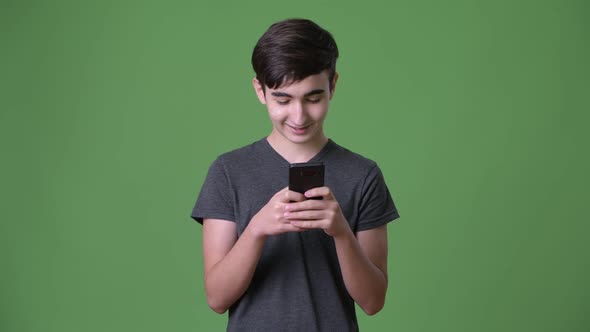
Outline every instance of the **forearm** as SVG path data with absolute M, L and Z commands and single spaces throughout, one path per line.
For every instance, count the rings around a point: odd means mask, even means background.
M 387 277 L 384 271 L 381 270 L 374 264 L 370 260 L 362 250 L 359 243 L 350 228 L 348 231 L 338 237 L 334 238 L 338 258 L 345 285 L 350 295 L 355 301 L 367 314 L 371 315 L 376 313 L 381 310 L 384 304 L 387 287 Z
M 226 256 L 210 268 L 205 274 L 205 285 L 208 304 L 216 313 L 223 313 L 244 294 L 250 283 L 254 273 L 262 251 L 264 243 L 264 238 L 256 235 L 247 227 Z

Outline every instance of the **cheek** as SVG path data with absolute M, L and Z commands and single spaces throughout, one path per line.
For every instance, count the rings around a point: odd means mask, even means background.
M 319 119 L 325 118 L 326 114 L 327 116 L 328 108 L 328 103 L 321 103 L 314 105 L 314 106 L 311 113 L 311 115 L 312 113 L 314 118 Z
M 282 120 L 286 116 L 286 112 L 283 109 L 279 108 L 269 108 L 268 111 L 269 117 L 274 121 L 278 121 Z

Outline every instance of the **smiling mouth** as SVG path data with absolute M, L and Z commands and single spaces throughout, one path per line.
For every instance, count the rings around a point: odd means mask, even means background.
M 296 130 L 302 130 L 307 128 L 311 126 L 311 124 L 304 126 L 295 126 L 287 124 L 287 126 L 288 126 Z

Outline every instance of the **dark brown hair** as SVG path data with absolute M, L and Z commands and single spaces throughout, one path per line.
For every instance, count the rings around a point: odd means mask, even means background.
M 252 58 L 252 64 L 258 80 L 264 90 L 266 86 L 273 89 L 278 87 L 285 83 L 299 82 L 308 76 L 318 74 L 327 69 L 330 83 L 330 89 L 335 73 L 336 62 L 338 55 L 338 49 L 336 43 L 331 34 L 312 21 L 305 19 L 289 19 L 272 24 L 258 41 L 253 51 Z

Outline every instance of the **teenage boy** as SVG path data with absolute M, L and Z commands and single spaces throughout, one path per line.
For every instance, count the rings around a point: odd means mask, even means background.
M 230 310 L 227 331 L 358 331 L 355 302 L 370 316 L 383 308 L 387 287 L 387 223 L 399 217 L 380 170 L 376 163 L 340 146 L 325 136 L 323 126 L 338 78 L 335 68 L 338 51 L 336 44 L 330 33 L 311 21 L 302 19 L 290 19 L 273 24 L 259 40 L 253 51 L 252 62 L 256 76 L 253 83 L 257 98 L 267 107 L 273 130 L 267 137 L 241 148 L 221 155 L 212 163 L 191 216 L 203 225 L 204 280 L 208 304 L 217 314 Z M 325 163 L 325 186 L 312 189 L 302 194 L 287 189 L 289 164 L 309 161 Z

